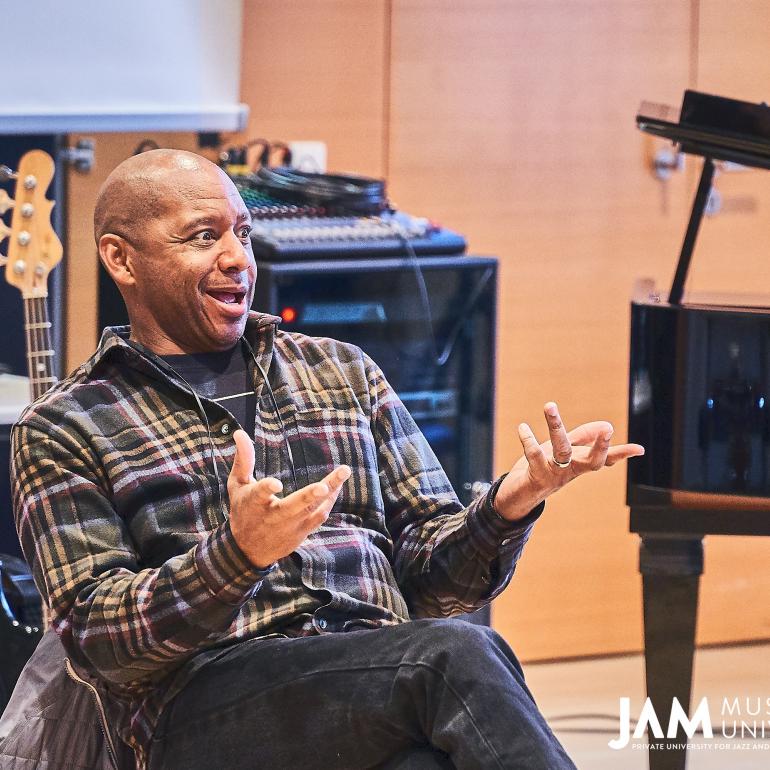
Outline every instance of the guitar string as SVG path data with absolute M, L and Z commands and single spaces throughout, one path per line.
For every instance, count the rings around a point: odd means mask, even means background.
M 35 375 L 37 388 L 37 392 L 36 397 L 42 393 L 45 383 L 41 381 L 41 373 L 40 369 L 42 361 L 41 353 L 43 349 L 40 343 L 40 330 L 39 297 L 33 297 L 33 315 L 35 325 L 33 331 L 33 335 L 35 340 L 36 346 Z
M 48 349 L 43 343 L 44 337 L 44 330 L 41 326 L 45 314 L 41 305 L 42 298 L 36 296 L 35 300 L 36 308 L 36 325 L 35 329 L 36 333 L 36 338 L 40 346 L 38 349 L 38 360 L 36 363 L 36 371 L 41 395 L 49 387 L 50 383 L 45 379 L 48 374 L 48 368 L 45 363 L 46 359 L 45 351 Z
M 29 345 L 29 363 L 30 375 L 32 383 L 32 393 L 33 399 L 37 398 L 39 394 L 39 384 L 37 380 L 37 369 L 35 359 L 35 353 L 37 350 L 36 326 L 33 325 L 36 323 L 36 317 L 35 298 L 32 297 L 27 300 L 29 320 L 31 326 L 28 331 Z
M 53 346 L 52 333 L 52 325 L 48 309 L 47 295 L 41 298 L 41 305 L 44 315 L 44 328 L 46 343 L 46 350 L 50 351 L 47 358 L 48 362 L 47 369 L 47 377 L 49 378 L 48 389 L 58 382 L 58 378 L 55 372 L 55 351 Z
M 50 330 L 48 324 L 48 315 L 45 296 L 36 297 L 36 312 L 38 339 L 41 345 L 39 351 L 41 354 L 37 363 L 37 369 L 39 376 L 41 373 L 40 369 L 42 365 L 42 377 L 38 377 L 41 387 L 41 394 L 47 391 L 53 384 L 52 350 L 51 345 Z
M 40 394 L 40 387 L 38 365 L 38 355 L 39 351 L 38 328 L 36 324 L 38 323 L 36 301 L 36 297 L 30 299 L 31 307 L 32 323 L 36 325 L 31 328 L 31 337 L 34 343 L 32 364 L 33 368 L 33 385 L 34 397 L 37 398 Z
M 52 340 L 51 324 L 47 304 L 47 296 L 41 297 L 41 307 L 44 317 L 45 326 L 43 327 L 46 347 L 46 350 L 50 352 L 47 356 L 47 361 L 46 374 L 49 379 L 47 389 L 53 386 L 57 380 L 54 370 L 54 352 Z
M 28 366 L 30 373 L 33 399 L 45 393 L 54 383 L 50 324 L 47 317 L 46 297 L 33 297 L 25 300 L 24 304 L 25 324 L 25 335 L 27 342 L 28 356 Z
M 23 301 L 25 335 L 26 349 L 27 365 L 31 380 L 30 384 L 33 400 L 34 398 L 34 382 L 32 378 L 31 349 L 31 343 L 29 335 L 29 305 L 28 301 L 25 297 Z
M 38 369 L 44 362 L 44 381 L 41 383 L 43 392 L 51 387 L 52 383 L 51 379 L 52 373 L 49 338 L 46 327 L 42 325 L 46 320 L 48 315 L 46 311 L 46 297 L 38 297 L 38 318 L 40 333 L 42 340 L 42 351 L 44 351 L 43 357 L 38 364 Z
M 35 350 L 34 327 L 28 328 L 28 365 L 31 381 L 32 399 L 37 398 L 38 392 L 38 387 L 36 379 L 35 362 Z M 33 302 L 33 298 L 29 298 L 25 303 L 27 310 L 28 323 L 33 325 L 35 316 L 35 310 Z

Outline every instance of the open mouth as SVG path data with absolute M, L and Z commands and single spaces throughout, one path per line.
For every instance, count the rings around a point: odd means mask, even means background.
M 209 291 L 208 294 L 218 301 L 227 304 L 240 304 L 245 296 L 245 292 L 241 291 L 237 292 L 215 291 Z
M 245 307 L 246 290 L 237 290 L 211 289 L 206 291 L 206 294 L 212 299 L 224 310 L 229 313 L 243 314 Z

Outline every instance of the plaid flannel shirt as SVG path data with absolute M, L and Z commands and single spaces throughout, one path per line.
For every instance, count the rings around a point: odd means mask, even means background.
M 263 571 L 250 564 L 234 540 L 228 523 L 226 482 L 236 448 L 231 434 L 239 426 L 225 407 L 195 395 L 150 352 L 127 342 L 128 328 L 106 329 L 95 355 L 27 409 L 14 428 L 12 454 L 14 506 L 18 533 L 38 586 L 50 606 L 53 625 L 79 672 L 90 676 L 107 695 L 121 735 L 136 751 L 140 767 L 162 708 L 205 663 L 239 640 L 277 634 L 289 636 L 336 632 L 404 622 L 411 617 L 444 616 L 483 607 L 506 586 L 541 506 L 516 526 L 503 521 L 491 507 L 492 492 L 463 509 L 424 437 L 375 364 L 356 346 L 277 330 L 276 317 L 252 313 L 245 334 L 272 386 L 274 402 L 256 370 L 256 477 L 275 476 L 292 491 L 290 444 L 299 486 L 319 480 L 335 466 L 345 463 L 353 470 L 325 524 L 290 555 Z

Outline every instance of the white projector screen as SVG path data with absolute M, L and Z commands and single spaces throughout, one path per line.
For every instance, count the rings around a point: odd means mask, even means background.
M 198 131 L 241 130 L 249 112 L 239 101 L 242 0 L 66 0 L 0 0 L 2 34 L 0 44 L 4 71 L 0 102 L 0 133 L 57 133 L 96 131 L 190 130 Z

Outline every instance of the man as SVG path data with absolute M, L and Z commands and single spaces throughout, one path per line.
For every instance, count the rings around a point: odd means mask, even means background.
M 129 158 L 112 173 L 99 194 L 94 230 L 101 260 L 124 296 L 132 326 L 105 332 L 96 355 L 28 409 L 15 429 L 13 453 L 15 506 L 20 539 L 77 675 L 95 685 L 142 768 L 358 768 L 382 766 L 424 745 L 420 767 L 573 768 L 536 708 L 512 652 L 494 632 L 456 621 L 409 619 L 438 617 L 482 607 L 504 588 L 546 497 L 574 478 L 644 451 L 636 445 L 610 446 L 612 427 L 606 422 L 588 423 L 567 434 L 554 403 L 545 405 L 550 441 L 540 446 L 527 425 L 518 427 L 525 456 L 481 498 L 464 510 L 424 439 L 374 363 L 352 345 L 277 331 L 277 318 L 249 312 L 256 278 L 248 211 L 231 181 L 218 167 L 191 153 L 160 150 Z

